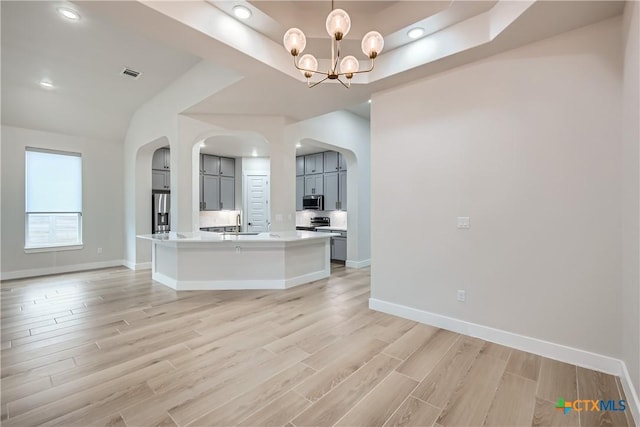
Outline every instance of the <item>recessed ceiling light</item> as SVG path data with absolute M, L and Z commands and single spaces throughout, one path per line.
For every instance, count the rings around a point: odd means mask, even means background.
M 258 153 L 257 155 L 257 150 L 255 149 L 253 149 L 252 154 L 253 157 L 257 157 Z
M 39 83 L 42 88 L 49 89 L 53 89 L 54 87 L 54 86 L 50 81 L 46 80 L 41 80 Z
M 247 7 L 240 5 L 238 5 L 233 7 L 233 12 L 234 14 L 237 18 L 245 20 L 251 17 L 251 12 Z
M 414 39 L 416 39 L 424 35 L 425 32 L 423 28 L 419 27 L 417 27 L 410 30 L 409 30 L 407 34 L 409 38 Z
M 371 104 L 372 102 L 371 98 L 370 100 L 369 98 L 368 103 Z
M 76 21 L 80 20 L 80 16 L 78 12 L 72 9 L 64 7 L 60 7 L 56 9 L 60 15 L 69 20 Z
M 296 148 L 301 148 L 301 143 L 297 142 L 299 143 L 296 143 Z

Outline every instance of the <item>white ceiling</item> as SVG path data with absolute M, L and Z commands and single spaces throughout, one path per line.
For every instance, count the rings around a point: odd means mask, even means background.
M 245 77 L 183 111 L 189 114 L 237 114 L 282 115 L 294 120 L 301 120 L 339 109 L 348 109 L 366 118 L 370 114 L 368 101 L 373 93 L 601 20 L 621 14 L 624 1 L 420 1 L 340 1 L 335 4 L 351 14 L 352 31 L 343 44 L 343 50 L 362 58 L 359 39 L 367 30 L 377 29 L 385 36 L 385 49 L 376 62 L 376 70 L 355 82 L 348 90 L 337 84 L 324 84 L 309 90 L 292 64 L 292 58 L 281 45 L 282 35 L 289 26 L 301 27 L 309 38 L 307 51 L 328 57 L 329 41 L 324 32 L 324 22 L 330 7 L 330 1 L 196 1 L 93 1 L 68 3 L 82 14 L 82 19 L 76 23 L 63 20 L 55 11 L 61 2 L 2 1 L 2 123 L 12 125 L 67 133 L 122 140 L 133 111 L 203 58 Z M 242 23 L 226 14 L 238 3 L 246 4 L 254 13 L 250 20 Z M 410 43 L 405 31 L 414 25 L 424 26 L 430 36 Z M 125 66 L 143 72 L 137 81 L 118 75 Z M 54 90 L 44 90 L 37 85 L 42 77 L 49 77 L 58 87 Z M 493 26 L 485 28 L 480 24 L 488 23 Z M 495 29 L 496 22 L 505 24 Z
M 170 47 L 127 28 L 120 27 L 85 8 L 82 3 L 68 4 L 82 15 L 78 23 L 65 20 L 56 11 L 66 3 L 53 1 L 2 1 L 0 5 L 2 17 L 1 33 L 2 85 L 2 123 L 16 126 L 48 130 L 107 139 L 122 140 L 131 117 L 137 108 L 198 62 L 200 58 L 188 52 Z M 143 73 L 135 80 L 119 74 L 127 66 Z M 38 85 L 41 79 L 49 79 L 56 85 L 54 90 L 44 90 Z

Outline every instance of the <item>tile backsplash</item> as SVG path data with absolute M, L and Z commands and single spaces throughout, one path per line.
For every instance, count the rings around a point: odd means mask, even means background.
M 310 218 L 318 216 L 325 216 L 329 217 L 331 222 L 331 226 L 340 227 L 347 227 L 347 211 L 296 211 L 296 225 L 301 226 L 310 226 Z
M 237 215 L 242 213 L 238 210 L 228 211 L 200 211 L 200 228 L 206 227 L 225 226 L 235 225 Z M 296 225 L 306 226 L 310 226 L 310 218 L 318 216 L 326 216 L 330 217 L 331 225 L 338 227 L 347 227 L 347 211 L 296 211 Z
M 223 211 L 200 211 L 200 228 L 207 227 L 224 226 L 231 225 L 235 225 L 236 221 L 236 216 L 242 212 L 237 210 L 229 211 L 225 210 Z

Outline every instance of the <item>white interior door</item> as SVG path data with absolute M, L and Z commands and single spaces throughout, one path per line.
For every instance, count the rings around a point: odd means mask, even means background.
M 267 175 L 247 175 L 246 180 L 245 192 L 247 201 L 245 210 L 246 214 L 247 227 L 247 231 L 252 232 L 266 232 L 269 228 L 269 184 Z

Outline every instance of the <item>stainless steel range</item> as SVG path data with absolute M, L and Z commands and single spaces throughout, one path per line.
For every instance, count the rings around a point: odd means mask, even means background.
M 315 231 L 317 227 L 326 226 L 330 226 L 330 218 L 328 217 L 323 217 L 317 216 L 319 217 L 312 217 L 310 220 L 310 226 L 296 226 L 296 230 L 298 230 Z

